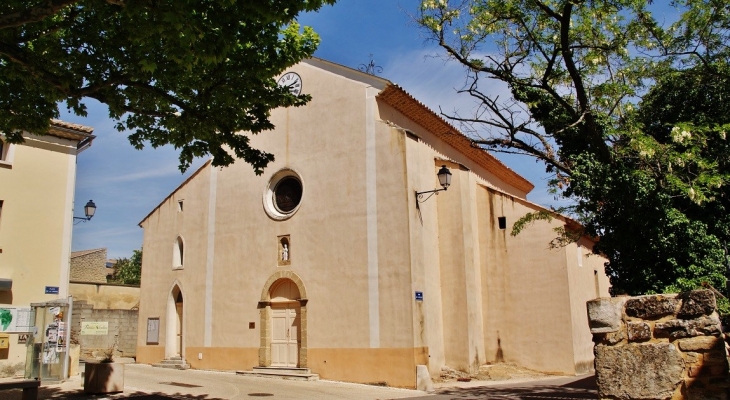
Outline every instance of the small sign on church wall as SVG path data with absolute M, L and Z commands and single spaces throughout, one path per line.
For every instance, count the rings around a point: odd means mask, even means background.
M 423 292 L 417 291 L 415 293 L 415 300 L 418 301 L 423 301 Z

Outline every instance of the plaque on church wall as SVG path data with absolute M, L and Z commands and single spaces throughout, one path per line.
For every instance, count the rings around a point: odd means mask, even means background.
M 147 325 L 147 334 L 146 345 L 155 345 L 159 344 L 159 317 L 154 318 L 148 318 Z

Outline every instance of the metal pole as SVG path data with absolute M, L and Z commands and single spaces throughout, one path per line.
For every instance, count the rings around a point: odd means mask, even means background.
M 70 352 L 70 340 L 71 326 L 73 307 L 73 298 L 69 295 L 67 300 L 68 304 L 67 312 L 65 316 L 66 317 L 65 326 L 65 349 L 64 366 L 62 376 L 62 380 L 66 380 L 69 376 Z

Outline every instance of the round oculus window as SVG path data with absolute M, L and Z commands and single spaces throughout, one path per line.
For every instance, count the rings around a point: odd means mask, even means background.
M 289 213 L 296 209 L 300 202 L 302 197 L 302 184 L 295 176 L 286 176 L 277 183 L 274 189 L 274 205 L 276 206 L 277 210 L 283 213 Z
M 304 186 L 302 180 L 296 172 L 290 169 L 286 168 L 277 172 L 273 175 L 264 191 L 263 203 L 266 213 L 272 218 L 276 220 L 284 220 L 290 218 L 298 209 L 304 194 Z

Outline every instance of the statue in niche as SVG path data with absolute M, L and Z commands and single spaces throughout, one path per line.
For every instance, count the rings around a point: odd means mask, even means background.
M 289 236 L 285 235 L 286 236 L 278 236 L 278 266 L 285 266 L 290 265 L 291 261 L 291 246 Z

